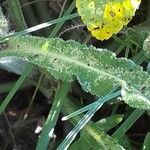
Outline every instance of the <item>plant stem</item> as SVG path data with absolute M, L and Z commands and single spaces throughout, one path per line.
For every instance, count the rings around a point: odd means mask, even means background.
M 45 124 L 42 130 L 42 132 L 37 145 L 36 150 L 46 150 L 47 147 L 49 142 L 52 137 L 52 136 L 54 129 L 55 126 L 61 110 L 62 104 L 63 106 L 64 101 L 66 98 L 66 96 L 70 88 L 70 83 L 62 82 L 63 83 L 59 83 L 57 88 L 54 100 L 52 107 L 48 116 Z
M 44 74 L 42 73 L 39 78 L 38 82 L 35 89 L 30 102 L 26 112 L 24 116 L 24 119 L 26 119 L 30 110 L 36 95 L 40 85 L 44 76 Z

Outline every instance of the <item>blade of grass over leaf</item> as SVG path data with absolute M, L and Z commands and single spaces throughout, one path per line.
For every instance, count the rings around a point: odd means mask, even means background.
M 96 125 L 100 128 L 101 128 L 106 132 L 107 132 L 111 129 L 118 125 L 123 119 L 124 115 L 118 114 L 114 114 L 116 115 L 112 115 L 108 117 L 103 118 L 100 120 L 96 122 Z
M 77 15 L 79 14 L 75 13 L 61 18 L 60 18 L 50 21 L 49 21 L 45 23 L 40 24 L 33 27 L 28 28 L 28 29 L 17 32 L 16 32 L 5 37 L 0 38 L 0 41 L 2 41 L 8 38 L 20 35 L 22 35 L 36 31 L 50 26 L 58 23 L 64 21 L 72 19 L 79 16 Z
M 94 107 L 97 103 L 97 101 L 84 107 L 80 109 L 79 109 L 76 111 L 68 115 L 63 117 L 63 118 L 60 120 L 65 121 L 71 118 L 83 113 L 93 108 L 94 108 Z
M 101 103 L 101 98 L 100 98 L 94 102 L 90 104 L 85 106 L 85 107 L 82 108 L 77 110 L 77 111 L 74 112 L 69 114 L 70 115 L 65 116 L 60 120 L 65 121 L 71 118 L 83 113 L 89 110 L 90 110 L 96 106 L 96 105 L 100 105 Z M 114 89 L 114 91 L 115 91 L 115 90 Z
M 70 83 L 61 82 L 63 83 L 59 83 L 57 88 L 53 104 L 49 114 L 47 118 L 47 120 L 44 126 L 41 134 L 37 145 L 36 150 L 46 150 L 47 147 L 50 140 L 53 136 L 54 127 L 55 127 L 57 119 L 58 119 L 60 111 L 61 111 L 61 106 L 63 105 L 64 101 L 66 98 L 66 96 L 70 88 Z
M 84 127 L 82 131 L 81 130 L 80 138 L 71 145 L 72 146 L 68 148 L 71 149 L 74 144 L 74 150 L 83 149 L 85 150 L 90 149 L 96 148 L 99 149 L 109 149 L 118 150 L 118 149 L 120 150 L 120 145 L 116 143 L 116 141 L 105 133 L 102 128 L 101 128 L 94 123 L 90 120 Z M 75 99 L 72 97 L 66 98 L 66 104 L 65 102 L 62 108 L 62 113 L 65 115 L 75 111 L 80 105 L 77 101 L 77 99 Z M 83 115 L 82 114 L 75 117 L 71 118 L 70 118 L 69 122 L 73 125 L 75 125 L 82 119 Z
M 6 107 L 17 91 L 27 77 L 31 72 L 32 70 L 32 66 L 30 63 L 24 70 L 22 74 L 15 84 L 11 91 L 9 93 L 0 106 L 0 114 L 4 111 Z
M 103 97 L 100 97 L 98 101 L 100 101 L 102 102 L 98 104 L 100 105 L 95 105 L 94 108 L 93 108 L 86 113 L 83 117 L 71 131 L 66 137 L 62 143 L 61 143 L 57 149 L 58 150 L 67 150 L 69 146 L 75 138 L 76 136 L 80 131 L 92 117 L 95 113 L 96 111 L 100 109 L 103 104 L 111 99 L 120 95 L 120 91 L 110 94 L 107 95 Z

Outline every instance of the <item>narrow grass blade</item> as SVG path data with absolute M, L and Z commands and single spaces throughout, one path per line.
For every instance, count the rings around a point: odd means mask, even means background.
M 135 109 L 133 112 L 125 121 L 113 134 L 112 137 L 118 140 L 119 142 L 119 139 L 123 138 L 122 137 L 128 130 L 139 118 L 145 111 L 146 110 Z
M 51 39 L 51 37 L 55 37 L 55 36 L 59 30 L 66 20 L 63 21 L 57 24 L 56 25 L 53 30 L 49 36 Z M 75 6 L 75 1 L 72 2 L 72 3 L 64 14 L 63 17 L 68 16 L 73 10 Z M 58 17 L 58 19 L 59 19 L 59 18 Z
M 55 24 L 63 21 L 64 23 L 64 21 L 72 19 L 78 16 L 78 15 L 79 14 L 75 13 L 61 18 L 60 18 L 50 21 L 49 21 L 45 23 L 40 24 L 29 28 L 25 30 L 19 31 L 21 32 L 16 32 L 5 37 L 1 38 L 0 39 L 1 41 L 8 38 L 19 35 L 23 35 L 29 33 L 39 30 L 43 28 L 45 28 Z
M 64 140 L 57 149 L 58 150 L 67 150 L 69 146 L 75 138 L 76 136 L 80 131 L 92 117 L 98 109 L 100 109 L 103 104 L 111 99 L 120 95 L 120 91 L 118 91 L 118 92 L 107 95 L 101 98 L 98 99 L 102 101 L 101 102 L 99 105 L 95 105 L 94 108 L 93 108 L 86 113 L 83 117 L 72 130 L 66 137 Z
M 39 139 L 36 149 L 37 150 L 46 150 L 49 142 L 53 135 L 54 128 L 56 124 L 58 118 L 61 110 L 61 108 L 64 102 L 64 100 L 70 88 L 70 83 L 62 82 L 63 83 L 59 84 L 56 92 L 53 104 L 48 116 L 45 124 L 42 130 L 42 132 Z
M 88 105 L 87 105 L 84 107 L 80 109 L 79 109 L 76 111 L 68 115 L 63 117 L 63 118 L 60 120 L 65 121 L 71 118 L 83 113 L 93 108 L 97 105 L 100 105 L 101 103 L 101 99 L 99 99 L 94 102 Z M 114 89 L 114 91 L 115 91 L 115 90 Z
M 32 66 L 30 63 L 25 69 L 20 77 L 17 81 L 14 86 L 5 99 L 0 106 L 0 114 L 3 112 L 10 101 L 17 91 L 22 84 L 26 78 L 31 72 L 32 68 Z
M 97 102 L 95 102 L 93 103 L 88 105 L 80 109 L 79 109 L 76 111 L 66 116 L 65 116 L 60 120 L 65 121 L 80 114 L 85 112 L 93 108 L 94 108 L 94 107 Z
M 12 19 L 15 23 L 15 24 L 17 27 L 17 31 L 19 31 L 23 30 L 27 27 L 26 23 L 24 19 L 24 17 L 22 13 L 22 10 L 21 9 L 19 0 L 7 0 L 7 3 L 9 7 L 12 17 L 13 15 Z

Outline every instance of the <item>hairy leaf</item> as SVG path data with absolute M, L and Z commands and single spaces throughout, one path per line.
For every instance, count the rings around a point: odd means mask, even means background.
M 8 22 L 3 14 L 1 7 L 0 8 L 0 37 L 8 35 L 7 34 L 9 29 L 8 24 Z
M 148 36 L 145 40 L 143 46 L 143 48 L 147 58 L 150 59 L 150 36 Z
M 14 56 L 12 57 L 5 57 L 0 59 L 0 68 L 4 69 L 10 72 L 13 72 L 17 74 L 22 74 L 23 71 L 28 64 L 28 62 L 24 61 L 20 58 Z
M 98 39 L 102 40 L 107 39 L 108 39 L 114 34 L 118 33 L 124 25 L 127 25 L 132 18 L 132 16 L 134 16 L 136 9 L 138 9 L 141 0 L 76 0 L 76 5 L 78 9 L 78 12 L 81 17 L 83 22 L 87 25 L 88 30 L 91 31 L 92 35 Z
M 23 74 L 22 73 L 29 63 L 29 62 L 26 61 L 21 58 L 19 58 L 15 56 L 9 56 L 7 57 L 1 58 L 0 61 L 0 69 L 4 69 L 10 72 L 11 72 L 21 75 L 19 74 Z M 32 74 L 31 72 L 29 76 L 33 78 L 37 75 L 39 74 L 39 72 L 37 68 L 38 67 L 33 67 L 32 70 Z
M 102 96 L 115 89 L 119 86 L 121 87 L 121 94 L 124 101 L 132 107 L 140 108 L 145 109 L 150 109 L 150 76 L 132 61 L 122 58 L 116 58 L 115 54 L 107 50 L 103 49 L 97 49 L 92 46 L 88 47 L 74 41 L 64 41 L 61 39 L 56 38 L 48 39 L 40 37 L 22 36 L 10 38 L 7 42 L 7 47 L 5 47 L 3 51 L 0 51 L 0 58 L 11 56 L 15 56 L 19 57 L 36 65 L 43 69 L 47 72 L 52 75 L 57 79 L 58 79 L 70 82 L 77 78 L 84 90 L 98 96 Z

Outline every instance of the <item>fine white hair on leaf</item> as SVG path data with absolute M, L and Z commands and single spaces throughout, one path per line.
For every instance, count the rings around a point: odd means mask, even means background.
M 5 16 L 4 15 L 2 10 L 0 6 L 0 37 L 5 36 L 8 34 L 9 28 L 8 22 Z

